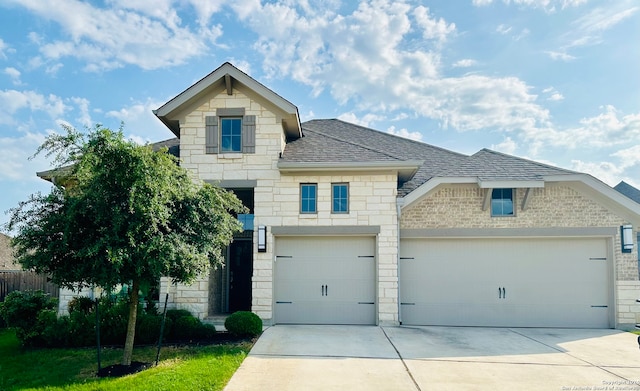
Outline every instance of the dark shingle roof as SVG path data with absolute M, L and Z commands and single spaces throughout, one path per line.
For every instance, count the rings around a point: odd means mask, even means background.
M 176 137 L 177 138 L 168 139 L 163 141 L 152 143 L 151 146 L 154 151 L 157 151 L 164 147 L 168 147 L 168 153 L 175 156 L 179 158 L 180 156 L 180 140 Z
M 537 180 L 541 180 L 544 175 L 556 175 L 577 174 L 575 172 L 559 168 L 533 161 L 501 153 L 487 149 L 483 149 L 473 155 L 468 157 L 461 165 L 451 166 L 437 174 L 438 177 L 475 177 L 485 180 L 516 180 L 520 181 Z
M 622 180 L 619 184 L 614 187 L 615 190 L 629 198 L 638 203 L 640 203 L 640 190 L 629 184 L 623 181 Z
M 412 179 L 399 185 L 398 196 L 403 197 L 434 177 L 474 177 L 484 180 L 515 180 L 519 181 L 540 180 L 546 175 L 558 175 L 577 174 L 575 172 L 520 158 L 484 149 L 471 156 L 465 155 L 434 146 L 334 119 L 314 120 L 302 123 L 304 137 L 288 143 L 282 157 L 282 162 L 359 162 L 412 161 L 419 160 L 424 162 Z

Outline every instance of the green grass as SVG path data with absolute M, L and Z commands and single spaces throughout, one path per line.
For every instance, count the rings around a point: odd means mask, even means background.
M 96 378 L 97 366 L 96 349 L 21 349 L 13 331 L 0 329 L 0 391 L 11 390 L 152 390 L 221 390 L 226 384 L 246 356 L 251 347 L 249 343 L 192 347 L 163 347 L 158 366 L 138 373 L 120 378 Z M 156 347 L 142 347 L 134 349 L 134 361 L 155 362 Z M 119 363 L 123 350 L 110 348 L 102 350 L 102 367 Z

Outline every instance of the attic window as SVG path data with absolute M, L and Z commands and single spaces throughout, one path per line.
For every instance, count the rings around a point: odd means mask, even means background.
M 205 154 L 232 153 L 255 153 L 256 127 L 256 115 L 244 115 L 245 111 L 243 108 L 220 108 L 216 110 L 216 116 L 205 116 Z
M 491 215 L 495 217 L 506 216 L 514 216 L 515 209 L 514 206 L 514 189 L 493 189 L 491 197 Z

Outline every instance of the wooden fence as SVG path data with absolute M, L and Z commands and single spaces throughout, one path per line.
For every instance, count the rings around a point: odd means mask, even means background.
M 0 271 L 0 302 L 4 301 L 5 296 L 14 291 L 18 291 L 41 290 L 53 297 L 59 297 L 59 286 L 47 281 L 47 276 L 25 271 Z

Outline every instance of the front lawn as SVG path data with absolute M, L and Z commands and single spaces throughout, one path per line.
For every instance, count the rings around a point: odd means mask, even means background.
M 96 350 L 88 348 L 70 349 L 21 349 L 13 331 L 0 328 L 0 391 L 13 390 L 132 390 L 222 390 L 246 356 L 251 347 L 250 343 L 199 346 L 163 347 L 158 366 L 133 375 L 120 378 L 97 378 Z M 134 361 L 155 362 L 156 347 L 141 347 L 134 349 Z M 122 349 L 108 348 L 102 350 L 102 367 L 118 363 L 122 356 Z

